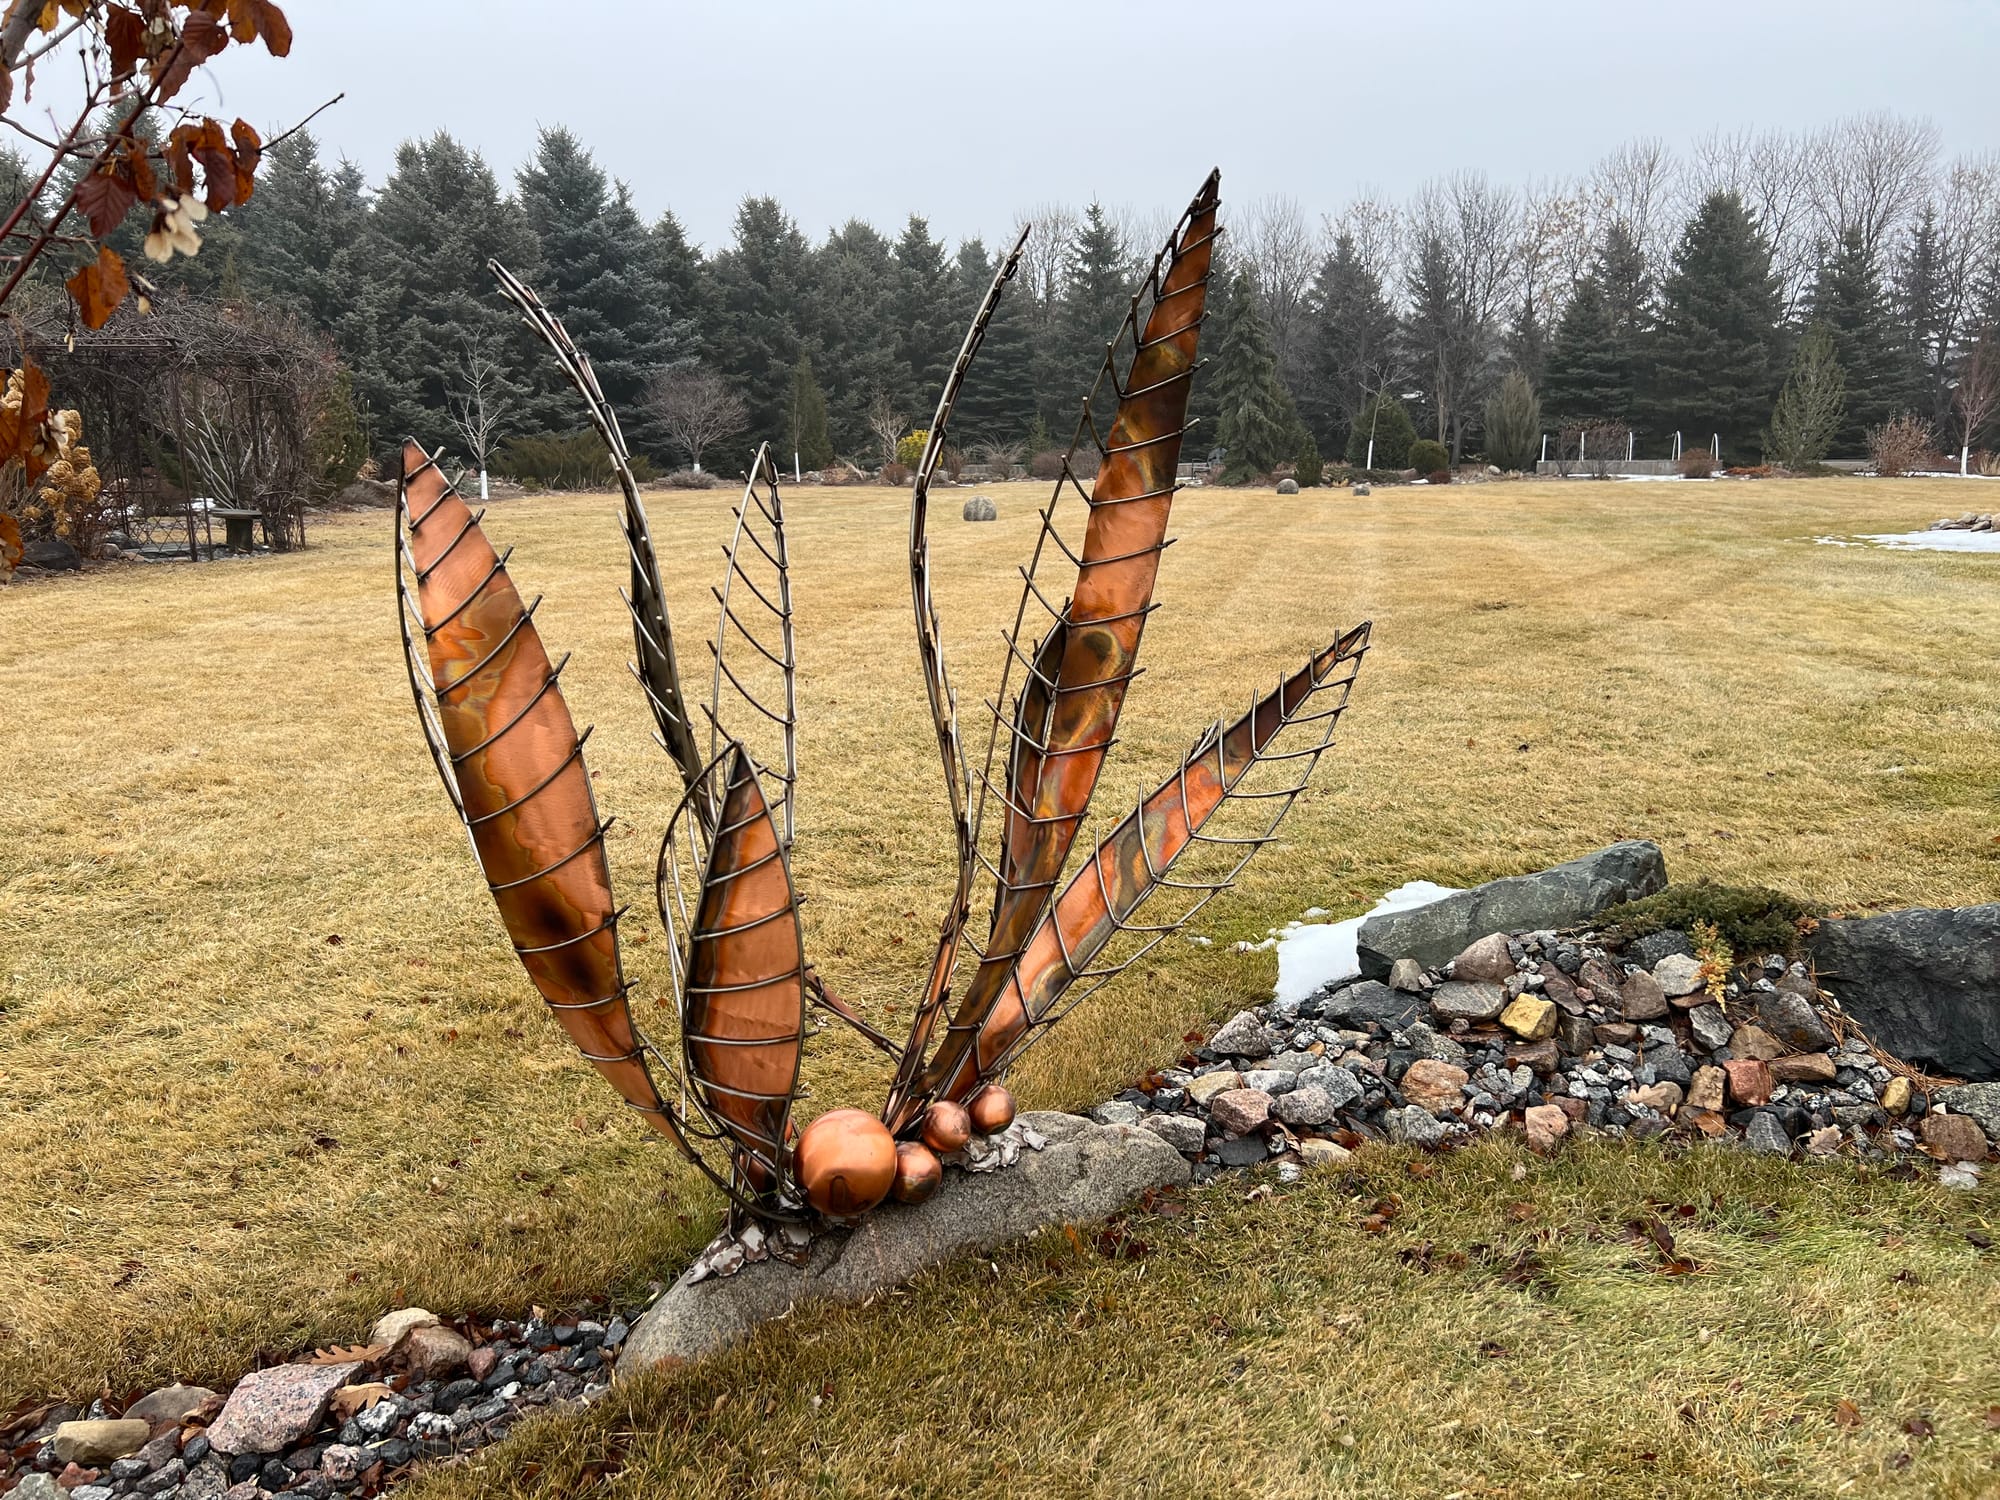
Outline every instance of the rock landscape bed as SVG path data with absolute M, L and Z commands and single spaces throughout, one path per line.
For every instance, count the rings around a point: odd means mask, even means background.
M 1607 906 L 1660 892 L 1667 879 L 1658 847 L 1636 842 L 1362 922 L 1355 952 L 1364 974 L 1238 1013 L 1197 1046 L 1082 1117 L 1034 1113 L 963 1161 L 926 1204 L 885 1206 L 853 1227 L 822 1230 L 795 1261 L 711 1251 L 643 1315 L 446 1323 L 420 1308 L 388 1313 L 361 1344 L 247 1374 L 227 1394 L 176 1384 L 131 1402 L 36 1409 L 0 1431 L 0 1487 L 14 1500 L 255 1500 L 266 1494 L 372 1496 L 426 1462 L 449 1462 L 503 1438 L 526 1415 L 587 1406 L 607 1393 L 614 1369 L 668 1365 L 714 1351 L 807 1296 L 855 1302 L 940 1261 L 1016 1238 L 1043 1224 L 1101 1218 L 1149 1188 L 1265 1166 L 1288 1181 L 1380 1142 L 1445 1151 L 1485 1133 L 1514 1132 L 1543 1154 L 1586 1132 L 1694 1149 L 1732 1146 L 1775 1156 L 1859 1158 L 1907 1175 L 1930 1163 L 1948 1186 L 1973 1187 L 2000 1138 L 2000 1081 L 1953 1082 L 1926 1075 L 1879 1045 L 1892 1038 L 1907 1057 L 1990 1081 L 2000 1060 L 2000 907 L 1910 911 L 1818 925 L 1805 950 L 1842 996 L 1826 994 L 1808 962 L 1776 954 L 1730 963 L 1699 933 L 1670 928 L 1634 937 L 1589 922 Z

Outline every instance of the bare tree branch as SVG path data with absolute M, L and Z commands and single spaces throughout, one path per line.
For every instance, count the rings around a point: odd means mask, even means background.
M 647 389 L 644 405 L 660 419 L 677 445 L 687 452 L 693 469 L 701 471 L 703 450 L 743 430 L 748 420 L 748 405 L 716 373 L 692 364 L 657 372 Z

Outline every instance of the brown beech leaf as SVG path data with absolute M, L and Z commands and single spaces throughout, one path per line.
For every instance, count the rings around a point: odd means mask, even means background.
M 138 12 L 120 4 L 112 4 L 107 9 L 104 24 L 104 35 L 112 60 L 112 76 L 114 80 L 131 77 L 145 54 L 146 21 Z
M 93 236 L 101 238 L 108 236 L 123 220 L 138 198 L 136 188 L 116 161 L 85 175 L 76 188 L 76 206 L 87 216 Z
M 252 18 L 256 35 L 262 38 L 269 53 L 277 57 L 288 56 L 292 43 L 292 31 L 284 12 L 271 0 L 230 0 L 229 7 L 232 25 L 237 24 L 238 13 L 247 13 Z M 239 41 L 250 39 L 239 36 Z
M 192 153 L 203 169 L 206 205 L 212 213 L 227 208 L 237 200 L 237 168 L 235 155 L 219 121 L 207 117 L 202 122 L 191 144 Z
M 202 11 L 193 11 L 185 18 L 179 40 L 156 62 L 157 100 L 162 103 L 174 97 L 187 82 L 193 71 L 229 44 L 229 33 L 210 15 Z
M 131 184 L 137 197 L 149 204 L 158 198 L 158 186 L 149 151 L 144 143 L 134 140 L 127 149 L 123 159 L 129 171 Z
M 122 259 L 110 247 L 100 246 L 97 261 L 81 268 L 65 283 L 86 325 L 93 329 L 101 329 L 130 291 L 130 284 Z
M 261 160 L 262 143 L 257 131 L 239 117 L 231 127 L 231 137 L 234 143 L 234 163 L 235 201 L 239 204 L 246 202 L 251 198 L 255 186 L 254 175 Z
M 342 1422 L 352 1418 L 362 1411 L 372 1408 L 391 1393 L 390 1385 L 382 1382 L 369 1383 L 345 1387 L 334 1392 L 330 1404 Z
M 1861 1415 L 1857 1406 L 1852 1400 L 1841 1398 L 1835 1402 L 1833 1417 L 1836 1426 L 1846 1429 L 1851 1429 L 1859 1426 L 1861 1422 Z

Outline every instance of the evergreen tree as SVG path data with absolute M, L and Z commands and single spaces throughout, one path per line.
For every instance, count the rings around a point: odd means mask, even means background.
M 653 375 L 695 354 L 694 328 L 687 318 L 675 318 L 654 248 L 623 183 L 612 184 L 586 148 L 564 127 L 542 129 L 534 158 L 517 173 L 518 199 L 538 239 L 537 291 L 586 355 L 633 448 L 668 462 L 673 444 L 658 420 L 647 415 L 643 393 Z M 587 421 L 579 399 L 548 361 L 538 361 L 526 383 L 538 393 L 519 419 L 527 430 L 570 431 Z
M 1541 405 L 1556 421 L 1574 423 L 1584 421 L 1627 421 L 1633 415 L 1634 397 L 1631 367 L 1600 283 L 1593 274 L 1580 282 L 1558 325 L 1541 390 Z
M 1037 420 L 1035 314 L 1030 291 L 1019 273 L 1003 291 L 961 395 L 952 426 L 962 441 L 1014 442 L 1026 439 Z M 960 270 L 962 323 L 968 324 L 992 277 L 981 246 L 980 265 L 975 268 L 962 250 Z
M 1956 334 L 1945 288 L 1942 247 L 1935 206 L 1926 204 L 1914 227 L 1897 266 L 1895 301 L 1897 316 L 1913 349 L 1916 406 L 1941 432 L 1949 422 L 1951 398 L 1951 375 Z
M 1709 194 L 1685 229 L 1662 291 L 1658 326 L 1650 341 L 1647 404 L 1656 431 L 1686 431 L 1688 447 L 1704 446 L 1711 434 L 1718 434 L 1726 452 L 1744 453 L 1762 424 L 1774 396 L 1780 302 L 1769 246 L 1747 208 L 1736 193 L 1720 191 Z
M 1080 404 L 1095 379 L 1103 360 L 1105 348 L 1117 335 L 1131 304 L 1131 258 L 1117 229 L 1098 202 L 1091 203 L 1068 249 L 1053 365 L 1044 384 L 1045 414 L 1053 431 L 1065 437 L 1074 425 Z
M 1653 284 L 1645 253 L 1623 219 L 1612 222 L 1604 240 L 1594 255 L 1591 273 L 1602 293 L 1611 325 L 1636 380 L 1637 356 L 1652 318 Z
M 812 302 L 810 250 L 796 225 L 773 197 L 747 197 L 738 208 L 731 246 L 715 257 L 712 270 L 714 300 L 709 337 L 720 371 L 744 394 L 750 412 L 749 445 L 768 438 L 782 441 L 788 412 L 792 375 L 799 354 L 817 330 L 805 325 Z
M 1377 274 L 1358 252 L 1351 235 L 1342 233 L 1318 270 L 1308 301 L 1306 382 L 1301 401 L 1301 414 L 1327 452 L 1344 451 L 1355 415 L 1369 394 L 1390 382 L 1395 366 L 1396 319 Z
M 1819 463 L 1827 456 L 1848 408 L 1844 376 L 1836 356 L 1836 340 L 1827 324 L 1815 321 L 1800 340 L 1788 380 L 1780 394 L 1764 439 L 1765 459 L 1795 470 Z
M 1811 319 L 1825 327 L 1831 339 L 1833 357 L 1845 378 L 1846 413 L 1832 442 L 1844 453 L 1854 457 L 1866 452 L 1866 432 L 1909 407 L 1915 397 L 1914 354 L 1906 335 L 1899 330 L 1881 286 L 1877 266 L 1859 229 L 1844 230 L 1837 247 L 1822 263 L 1808 302 Z
M 1488 462 L 1507 470 L 1531 471 L 1538 456 L 1541 433 L 1541 406 L 1531 382 L 1523 371 L 1514 370 L 1505 377 L 1495 395 L 1488 400 L 1484 414 L 1484 437 Z
M 818 470 L 833 462 L 834 452 L 829 432 L 826 400 L 814 375 L 810 356 L 802 350 L 794 370 L 789 425 L 790 446 L 803 468 Z
M 824 371 L 831 437 L 837 452 L 856 453 L 874 443 L 865 418 L 870 401 L 885 393 L 895 400 L 907 381 L 896 343 L 897 325 L 893 304 L 897 288 L 896 267 L 890 243 L 874 228 L 856 218 L 834 232 L 814 255 L 814 279 L 820 302 L 818 321 L 821 333 L 816 369 Z
M 530 337 L 494 289 L 484 264 L 489 255 L 528 274 L 535 269 L 535 240 L 517 204 L 502 197 L 495 176 L 481 157 L 441 131 L 424 141 L 404 143 L 359 237 L 336 258 L 335 271 L 353 290 L 335 328 L 336 341 L 355 376 L 356 396 L 378 441 L 393 442 L 410 433 L 434 448 L 447 439 L 455 362 L 470 347 L 506 352 L 513 369 L 527 367 Z
M 708 269 L 699 249 L 690 242 L 675 213 L 665 210 L 648 233 L 648 253 L 651 263 L 650 276 L 665 291 L 669 316 L 692 323 L 701 355 L 712 359 L 714 352 L 707 344 L 708 314 L 711 299 Z
M 236 248 L 236 271 L 246 288 L 265 302 L 295 309 L 323 329 L 333 329 L 344 311 L 346 288 L 331 272 L 341 250 L 361 233 L 367 210 L 360 170 L 345 161 L 337 172 L 328 172 L 319 161 L 317 144 L 309 132 L 301 132 L 277 144 L 263 157 L 252 201 L 233 211 L 239 238 Z
M 1212 385 L 1218 415 L 1216 441 L 1226 451 L 1225 480 L 1238 480 L 1269 471 L 1296 451 L 1303 435 L 1290 398 L 1279 381 L 1271 338 L 1247 273 L 1239 272 L 1233 281 L 1223 323 L 1212 331 L 1219 350 Z
M 1524 376 L 1531 384 L 1544 378 L 1548 357 L 1548 331 L 1532 297 L 1524 295 L 1505 341 L 1505 353 L 1514 370 Z
M 895 248 L 896 276 L 893 304 L 897 354 L 903 376 L 894 396 L 920 422 L 924 422 L 935 406 L 963 330 L 956 297 L 957 279 L 942 244 L 930 237 L 926 219 L 912 213 Z
M 1416 440 L 1415 428 L 1405 407 L 1399 399 L 1387 391 L 1379 391 L 1356 413 L 1345 454 L 1347 464 L 1358 467 L 1369 465 L 1372 452 L 1372 467 L 1378 469 L 1400 469 L 1407 464 L 1410 451 Z

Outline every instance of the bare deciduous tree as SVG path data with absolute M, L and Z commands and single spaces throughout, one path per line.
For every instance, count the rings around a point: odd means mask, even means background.
M 1868 255 L 1880 259 L 1894 232 L 1906 222 L 1924 198 L 1939 147 L 1939 129 L 1927 119 L 1908 119 L 1883 111 L 1847 118 L 1813 136 L 1810 152 L 1812 201 L 1818 235 L 1831 245 L 1849 228 L 1859 229 Z
M 457 374 L 458 389 L 449 397 L 452 421 L 478 471 L 481 501 L 489 499 L 489 461 L 500 427 L 513 406 L 505 391 L 501 368 L 478 341 L 469 341 Z
M 1326 239 L 1330 242 L 1342 234 L 1349 236 L 1359 258 L 1385 286 L 1394 284 L 1400 279 L 1405 241 L 1405 215 L 1397 205 L 1382 198 L 1370 188 L 1328 222 Z
M 743 430 L 748 420 L 748 405 L 720 376 L 694 363 L 658 372 L 647 387 L 646 405 L 661 421 L 676 444 L 688 453 L 693 470 L 701 473 L 703 449 Z
M 887 394 L 878 392 L 872 400 L 866 414 L 868 427 L 882 445 L 882 461 L 885 466 L 895 460 L 897 444 L 908 428 L 908 415 L 897 407 Z
M 1026 225 L 1033 225 L 1017 274 L 1043 327 L 1060 303 L 1067 252 L 1081 218 L 1076 210 L 1067 204 L 1050 202 L 1032 206 L 1015 222 L 1014 234 Z
M 1411 272 L 1412 292 L 1430 303 L 1420 320 L 1423 348 L 1411 350 L 1420 365 L 1431 372 L 1433 414 L 1439 441 L 1450 445 L 1455 463 L 1462 455 L 1464 434 L 1500 377 L 1501 327 L 1516 286 L 1517 200 L 1512 190 L 1496 187 L 1480 172 L 1466 172 L 1424 185 L 1410 211 L 1413 239 L 1425 248 Z
M 1953 393 L 1953 409 L 1959 421 L 1961 439 L 1960 474 L 1967 474 L 1972 443 L 2000 405 L 2000 348 L 1994 328 L 1988 327 L 1982 331 L 1964 358 Z
M 1295 388 L 1301 383 L 1307 340 L 1307 298 L 1325 247 L 1307 215 L 1296 200 L 1287 196 L 1270 196 L 1254 202 L 1240 221 L 1238 255 L 1249 270 L 1269 329 L 1278 371 L 1287 385 Z
M 1656 269 L 1666 261 L 1688 213 L 1684 170 L 1662 140 L 1644 136 L 1625 143 L 1600 160 L 1591 174 L 1588 189 L 1598 216 L 1591 238 L 1600 243 L 1611 223 L 1622 224 L 1644 252 L 1649 269 Z
M 1778 279 L 1788 317 L 1813 280 L 1818 246 L 1812 204 L 1813 150 L 1804 138 L 1781 131 L 1724 133 L 1717 131 L 1695 142 L 1695 190 L 1698 197 L 1719 189 L 1736 193 L 1752 211 L 1773 252 L 1773 269 Z

